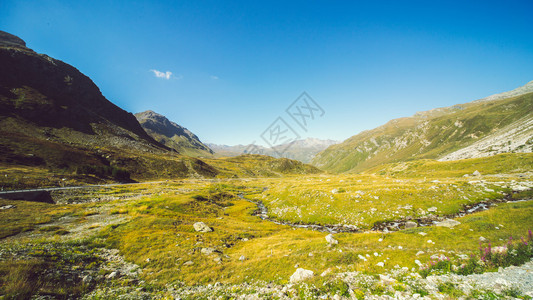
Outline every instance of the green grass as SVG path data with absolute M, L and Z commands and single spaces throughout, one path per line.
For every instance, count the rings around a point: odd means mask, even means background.
M 530 116 L 533 109 L 533 93 L 497 101 L 485 102 L 474 102 L 422 113 L 411 117 L 392 120 L 377 128 L 357 134 L 340 144 L 333 145 L 317 155 L 313 160 L 314 165 L 331 172 L 360 172 L 383 164 L 422 159 L 436 159 L 444 155 L 465 147 L 492 133 L 494 129 L 500 129 L 526 116 Z
M 327 224 L 359 221 L 361 226 L 371 226 L 374 222 L 417 215 L 433 206 L 438 208 L 436 215 L 456 212 L 464 204 L 503 196 L 498 191 L 509 191 L 505 186 L 513 180 L 531 180 L 510 175 L 496 178 L 481 176 L 487 182 L 482 186 L 462 178 L 439 178 L 437 182 L 411 177 L 397 178 L 375 175 L 315 175 L 283 178 L 235 180 L 182 180 L 88 190 L 86 195 L 80 192 L 77 201 L 92 199 L 99 193 L 119 199 L 85 204 L 58 205 L 29 202 L 0 200 L 0 205 L 15 204 L 17 208 L 0 211 L 0 232 L 3 237 L 12 236 L 0 240 L 5 247 L 32 242 L 31 236 L 15 235 L 25 230 L 34 230 L 39 226 L 40 243 L 67 243 L 72 233 L 61 235 L 62 230 L 72 231 L 69 226 L 55 223 L 63 215 L 73 216 L 72 222 L 83 224 L 84 220 L 98 214 L 125 217 L 121 223 L 92 228 L 85 239 L 88 248 L 108 247 L 118 249 L 125 259 L 143 268 L 142 279 L 159 292 L 167 284 L 206 284 L 218 282 L 226 284 L 260 281 L 282 284 L 287 283 L 296 266 L 311 270 L 318 274 L 329 270 L 331 274 L 311 280 L 308 287 L 297 287 L 294 296 L 311 296 L 329 291 L 340 295 L 346 293 L 346 285 L 334 279 L 336 272 L 361 271 L 370 276 L 392 270 L 396 266 L 419 270 L 415 260 L 427 262 L 433 254 L 444 254 L 452 258 L 462 254 L 478 253 L 480 235 L 495 244 L 526 232 L 533 223 L 533 203 L 529 201 L 500 204 L 488 210 L 456 219 L 461 223 L 452 229 L 443 227 L 422 227 L 385 234 L 379 232 L 334 234 L 339 245 L 329 245 L 325 239 L 326 233 L 277 225 L 252 215 L 255 205 L 236 196 L 242 192 L 246 197 L 263 201 L 274 214 L 279 207 L 298 207 L 302 215 L 290 214 L 278 217 L 296 222 L 311 222 Z M 42 268 L 42 255 L 9 267 L 0 277 L 6 279 L 9 273 L 28 277 Z M 371 291 L 378 295 L 405 288 L 400 284 L 394 287 L 375 285 L 357 287 L 356 296 Z M 198 233 L 193 228 L 193 224 L 200 221 L 213 228 L 214 232 Z M 458 295 L 454 287 L 442 286 L 449 295 Z M 203 247 L 217 250 L 208 256 L 200 252 Z M 519 197 L 529 197 L 532 192 L 525 192 Z M 45 267 L 54 268 L 53 264 Z

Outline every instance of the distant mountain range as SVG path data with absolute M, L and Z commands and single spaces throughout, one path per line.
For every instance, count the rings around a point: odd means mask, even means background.
M 495 95 L 468 103 L 416 113 L 413 117 L 395 119 L 377 128 L 359 133 L 340 144 L 334 145 L 317 154 L 311 164 L 325 170 L 337 172 L 359 172 L 381 164 L 419 159 L 431 159 L 450 160 L 490 156 L 501 153 L 516 152 L 533 152 L 533 80 L 524 86 L 511 91 Z
M 209 143 L 207 144 L 214 152 L 216 157 L 231 157 L 246 154 L 259 154 L 266 155 L 278 158 L 287 158 L 297 160 L 308 164 L 316 154 L 330 146 L 339 143 L 338 141 L 330 140 L 323 140 L 315 138 L 306 138 L 308 139 L 298 140 L 288 144 L 284 144 L 274 148 L 270 148 L 257 145 L 234 145 L 236 146 L 221 145 Z
M 199 157 L 205 156 L 209 157 L 214 153 L 211 149 L 200 141 L 198 137 L 186 128 L 168 120 L 165 116 L 161 115 L 150 110 L 135 114 L 135 116 L 145 131 L 153 138 L 160 143 L 172 149 L 181 154 L 190 156 Z

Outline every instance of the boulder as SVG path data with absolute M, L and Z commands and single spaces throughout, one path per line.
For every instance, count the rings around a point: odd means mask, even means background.
M 458 221 L 450 219 L 447 219 L 443 221 L 436 224 L 436 226 L 451 228 L 460 224 L 462 224 Z
M 477 170 L 473 172 L 472 175 L 473 176 L 481 176 L 481 173 Z
M 307 270 L 302 268 L 298 268 L 295 272 L 290 278 L 290 282 L 293 283 L 295 283 L 309 279 L 313 277 L 314 277 L 314 272 L 310 270 Z
M 209 255 L 216 251 L 214 248 L 202 248 L 201 251 L 201 253 L 205 255 Z
M 332 245 L 337 244 L 338 244 L 338 240 L 335 239 L 332 234 L 328 234 L 325 238 L 328 243 Z
M 107 279 L 113 279 L 118 277 L 119 276 L 119 272 L 118 271 L 115 271 L 111 272 L 108 276 L 107 274 Z
M 208 226 L 205 223 L 201 222 L 197 222 L 193 224 L 194 229 L 198 232 L 204 232 L 204 233 L 208 232 L 212 232 L 213 230 Z
M 415 228 L 419 225 L 415 222 L 411 221 L 407 221 L 405 224 L 405 229 Z

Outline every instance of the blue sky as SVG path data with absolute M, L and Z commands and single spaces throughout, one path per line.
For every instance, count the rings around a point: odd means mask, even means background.
M 0 5 L 0 29 L 18 35 L 33 49 L 69 63 L 91 78 L 109 100 L 128 111 L 137 112 L 151 109 L 190 129 L 205 142 L 232 144 L 262 143 L 259 135 L 281 116 L 301 136 L 343 140 L 363 130 L 374 128 L 393 118 L 409 116 L 416 112 L 470 101 L 518 87 L 533 79 L 533 1 L 187 1 L 21 1 L 1 0 Z M 305 90 L 325 112 L 323 116 L 310 121 L 305 131 L 293 122 L 284 110 Z

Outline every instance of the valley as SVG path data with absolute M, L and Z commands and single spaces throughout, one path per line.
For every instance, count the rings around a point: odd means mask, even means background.
M 29 49 L 22 39 L 0 30 L 0 84 L 0 299 L 455 299 L 533 298 L 533 175 L 533 81 L 514 90 L 464 104 L 422 112 L 410 117 L 391 120 L 382 126 L 356 134 L 342 142 L 309 138 L 293 142 L 281 158 L 274 149 L 258 147 L 260 153 L 246 153 L 247 145 L 228 146 L 205 143 L 190 130 L 151 110 L 132 115 L 104 97 L 94 82 L 71 65 Z M 158 77 L 171 78 L 172 73 L 154 73 Z

